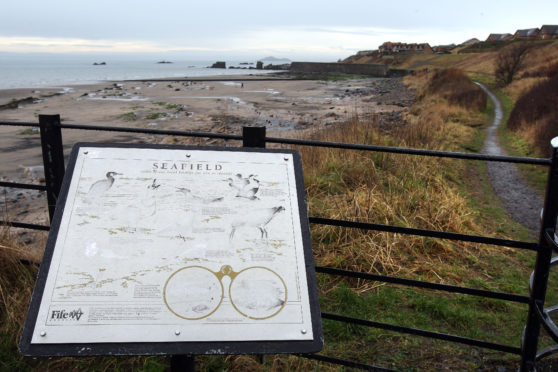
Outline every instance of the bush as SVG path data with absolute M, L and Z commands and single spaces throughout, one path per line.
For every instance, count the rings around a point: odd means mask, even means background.
M 428 95 L 438 95 L 448 100 L 448 102 L 465 108 L 480 111 L 484 110 L 486 106 L 487 98 L 486 94 L 476 85 L 459 69 L 445 69 L 436 71 L 427 86 L 425 93 Z
M 549 155 L 550 149 L 549 143 L 552 138 L 558 136 L 558 73 L 551 78 L 537 85 L 518 99 L 508 121 L 508 129 L 515 131 L 521 131 L 525 132 L 541 154 Z
M 558 75 L 558 62 L 553 64 L 552 63 L 546 64 L 542 66 L 534 71 L 526 72 L 521 75 L 521 78 L 547 77 L 551 77 L 557 75 Z
M 533 48 L 534 44 L 527 42 L 521 42 L 519 43 L 515 43 L 507 47 L 500 50 L 496 58 L 495 67 L 495 77 L 497 82 L 504 86 L 510 84 L 513 80 L 518 71 L 522 68 L 529 51 Z

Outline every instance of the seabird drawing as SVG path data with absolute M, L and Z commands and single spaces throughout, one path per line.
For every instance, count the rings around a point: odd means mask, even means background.
M 162 185 L 156 183 L 156 179 L 153 179 L 152 184 L 148 185 L 145 194 L 141 200 L 142 206 L 141 213 L 142 217 L 149 217 L 155 215 L 157 208 L 157 200 L 156 195 L 158 188 Z
M 236 190 L 236 197 L 245 198 L 251 200 L 255 200 L 259 198 L 256 195 L 259 189 L 260 185 L 260 181 L 255 178 L 256 175 L 251 174 L 247 177 L 243 177 L 242 174 L 236 174 L 234 178 L 229 178 L 225 180 L 229 182 L 229 186 Z
M 121 175 L 123 174 L 112 171 L 106 172 L 106 179 L 100 180 L 92 184 L 87 194 L 87 198 L 94 198 L 102 195 L 111 188 L 115 181 L 114 175 Z
M 161 186 L 160 184 L 156 184 L 156 179 L 153 179 L 153 181 L 151 185 L 149 186 L 148 187 L 154 190 L 155 190 Z
M 223 201 L 224 197 L 210 198 L 205 198 L 192 194 L 191 190 L 186 188 L 177 188 L 177 192 L 183 193 L 186 198 L 191 198 L 195 201 L 199 203 L 206 204 L 214 203 Z
M 237 229 L 241 227 L 253 227 L 260 230 L 262 240 L 263 238 L 267 239 L 268 235 L 267 231 L 266 226 L 278 213 L 285 210 L 284 206 L 276 206 L 278 207 L 268 208 L 250 211 L 248 213 L 238 216 L 238 218 L 232 221 L 231 226 L 231 231 L 229 237 L 230 240 L 232 240 L 234 236 Z

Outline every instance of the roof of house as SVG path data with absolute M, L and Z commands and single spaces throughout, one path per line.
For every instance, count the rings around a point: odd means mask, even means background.
M 554 34 L 558 34 L 558 25 L 544 25 L 541 27 L 541 31 L 543 30 L 549 34 L 554 35 Z
M 461 45 L 471 45 L 477 43 L 478 43 L 481 41 L 476 38 L 471 38 L 473 39 L 470 39 L 462 43 Z
M 538 28 L 533 28 L 529 29 L 526 29 L 518 30 L 517 29 L 516 34 L 519 34 L 520 37 L 530 37 L 535 36 L 538 34 L 539 30 Z
M 496 34 L 494 33 L 489 35 L 488 39 L 495 40 L 505 40 L 505 38 L 510 36 L 512 35 L 508 33 L 500 34 Z

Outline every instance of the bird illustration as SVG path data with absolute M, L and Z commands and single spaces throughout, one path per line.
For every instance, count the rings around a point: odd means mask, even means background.
M 160 184 L 156 184 L 156 179 L 153 179 L 153 181 L 151 185 L 149 186 L 148 187 L 154 190 L 155 190 L 161 186 Z
M 252 174 L 247 177 L 243 177 L 242 174 L 236 174 L 234 178 L 229 178 L 224 181 L 229 181 L 229 186 L 236 190 L 236 197 L 245 198 L 251 200 L 255 200 L 259 198 L 256 195 L 259 189 L 260 185 L 260 181 L 254 177 L 257 176 Z
M 191 190 L 186 188 L 177 188 L 177 192 L 181 192 L 186 198 L 190 198 L 199 203 L 206 204 L 214 203 L 223 201 L 224 197 L 210 198 L 205 198 L 192 194 Z
M 92 184 L 87 194 L 87 198 L 93 198 L 98 197 L 102 195 L 111 188 L 115 181 L 114 175 L 121 175 L 123 174 L 112 171 L 106 172 L 106 179 L 100 180 Z
M 142 206 L 141 213 L 142 217 L 149 217 L 155 215 L 157 208 L 157 199 L 156 195 L 158 188 L 162 185 L 156 183 L 156 179 L 153 179 L 153 182 L 149 185 L 147 187 L 143 196 L 141 200 L 141 208 Z
M 231 231 L 229 237 L 230 240 L 232 240 L 234 236 L 237 229 L 241 227 L 253 227 L 259 229 L 261 235 L 261 239 L 268 237 L 268 232 L 265 226 L 279 213 L 286 209 L 282 206 L 277 206 L 277 207 L 254 210 L 242 215 L 238 216 L 231 224 Z

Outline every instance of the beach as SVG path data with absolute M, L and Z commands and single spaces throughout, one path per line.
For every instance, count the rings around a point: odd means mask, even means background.
M 0 90 L 0 121 L 37 123 L 39 114 L 59 114 L 63 124 L 76 124 L 212 132 L 240 134 L 243 126 L 266 126 L 268 135 L 276 137 L 306 137 L 329 126 L 340 125 L 356 114 L 360 117 L 377 116 L 379 125 L 389 125 L 398 122 L 397 118 L 409 108 L 415 94 L 406 89 L 399 78 L 352 79 L 337 81 L 313 80 L 285 80 L 282 76 L 247 76 L 221 76 L 213 78 L 124 81 L 62 87 Z M 31 128 L 0 125 L 0 149 L 2 156 L 0 167 L 1 181 L 44 183 L 39 131 Z M 127 142 L 226 145 L 222 141 L 137 134 L 71 130 L 63 130 L 64 151 L 67 156 L 73 144 L 80 141 L 107 142 Z M 12 189 L 5 189 L 5 215 L 20 222 L 47 224 L 46 199 L 43 192 Z M 241 144 L 230 142 L 227 146 L 237 146 Z M 11 109 L 4 105 L 16 102 Z M 29 236 L 25 231 L 21 236 Z

